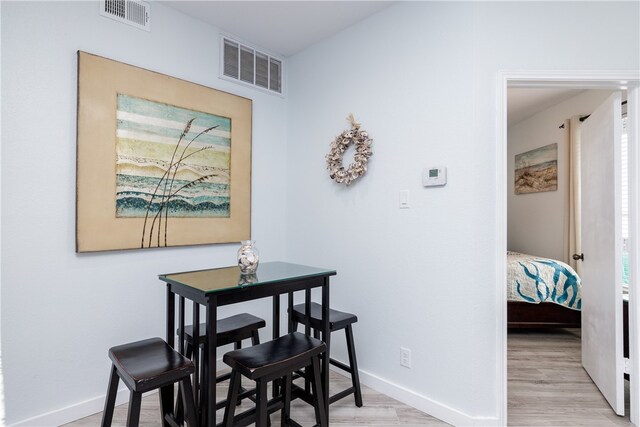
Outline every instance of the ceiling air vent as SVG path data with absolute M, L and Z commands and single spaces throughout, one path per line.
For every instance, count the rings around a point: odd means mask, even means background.
M 221 50 L 221 77 L 282 95 L 283 91 L 282 76 L 283 60 L 272 56 L 259 50 L 227 37 L 222 37 Z
M 107 17 L 143 30 L 150 31 L 150 6 L 148 2 L 137 0 L 100 0 L 100 15 Z

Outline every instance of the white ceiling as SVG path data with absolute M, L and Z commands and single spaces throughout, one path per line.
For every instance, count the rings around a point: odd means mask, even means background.
M 238 38 L 247 43 L 266 49 L 271 53 L 286 56 L 292 55 L 315 43 L 340 31 L 391 5 L 394 1 L 162 1 L 163 4 L 217 27 L 230 35 Z
M 174 0 L 161 3 L 216 27 L 240 40 L 283 56 L 290 56 L 338 32 L 391 5 L 396 1 L 264 1 L 204 1 Z M 507 96 L 508 100 L 508 127 L 580 93 L 582 89 L 552 88 L 509 88 Z
M 508 127 L 536 114 L 537 113 L 577 95 L 585 90 L 579 89 L 555 88 L 508 88 L 507 95 L 507 117 Z

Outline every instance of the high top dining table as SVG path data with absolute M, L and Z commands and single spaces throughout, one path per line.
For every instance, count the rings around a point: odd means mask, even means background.
M 323 354 L 321 366 L 322 385 L 327 416 L 329 412 L 328 396 L 329 380 L 329 344 L 330 340 L 329 317 L 329 279 L 337 271 L 282 262 L 260 263 L 255 275 L 241 275 L 238 266 L 159 275 L 160 280 L 166 283 L 166 337 L 169 344 L 184 354 L 185 299 L 193 303 L 193 347 L 199 349 L 200 304 L 205 307 L 205 319 L 207 336 L 205 358 L 202 362 L 205 374 L 204 384 L 198 385 L 198 374 L 194 375 L 194 388 L 203 390 L 201 396 L 195 393 L 196 405 L 201 411 L 198 418 L 204 421 L 204 425 L 211 427 L 216 426 L 216 373 L 217 347 L 216 336 L 217 308 L 226 305 L 268 297 L 273 298 L 273 339 L 280 337 L 280 295 L 288 294 L 288 312 L 293 313 L 293 292 L 304 290 L 306 313 L 310 316 L 311 288 L 321 288 L 322 322 L 321 339 L 327 344 L 327 351 Z M 175 344 L 176 330 L 176 295 L 179 295 L 177 316 L 180 333 L 177 349 Z M 197 374 L 200 361 L 197 349 L 193 355 Z M 293 324 L 290 313 L 287 330 L 292 333 Z M 304 397 L 304 392 L 298 390 L 298 397 Z M 308 325 L 305 333 L 310 334 Z

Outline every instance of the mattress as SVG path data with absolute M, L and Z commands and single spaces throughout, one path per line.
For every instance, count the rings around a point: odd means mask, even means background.
M 507 276 L 508 286 L 508 301 L 522 301 L 535 304 L 546 302 L 554 303 L 575 310 L 581 310 L 581 280 L 573 268 L 561 261 L 508 251 L 507 255 L 508 261 L 508 272 Z

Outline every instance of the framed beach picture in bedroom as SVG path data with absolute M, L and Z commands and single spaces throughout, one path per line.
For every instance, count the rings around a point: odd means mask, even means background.
M 554 143 L 526 152 L 516 155 L 515 160 L 514 172 L 515 178 L 515 194 L 522 194 L 553 191 L 557 191 L 557 181 L 558 177 L 557 160 L 558 144 Z
M 81 252 L 126 249 L 135 249 L 234 242 L 250 239 L 251 187 L 251 142 L 252 100 L 83 52 L 78 52 L 77 186 L 76 219 L 76 251 Z

